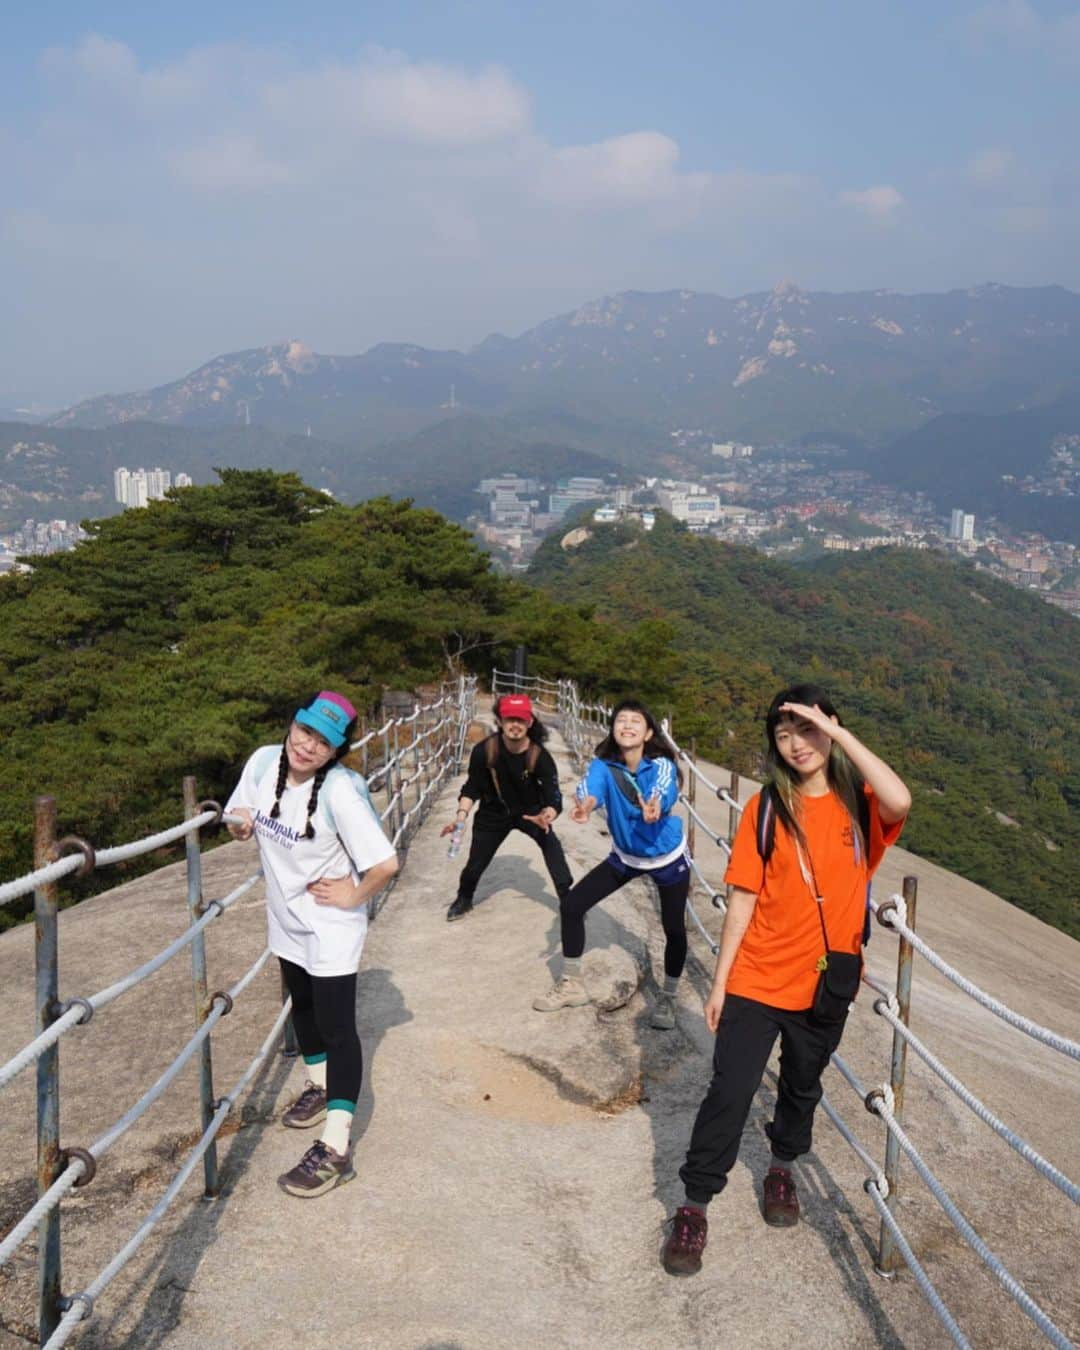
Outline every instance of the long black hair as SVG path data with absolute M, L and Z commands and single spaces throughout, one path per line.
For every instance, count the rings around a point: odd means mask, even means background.
M 623 751 L 614 739 L 614 724 L 620 713 L 627 711 L 637 713 L 646 720 L 648 735 L 642 749 L 643 756 L 651 759 L 664 758 L 669 759 L 675 767 L 677 781 L 681 785 L 683 776 L 674 748 L 663 732 L 657 720 L 649 708 L 638 699 L 628 698 L 617 703 L 610 714 L 607 735 L 595 746 L 594 758 L 623 761 L 624 757 Z
M 794 769 L 784 761 L 776 746 L 775 735 L 781 720 L 792 715 L 780 711 L 783 704 L 794 703 L 812 707 L 816 705 L 826 716 L 835 717 L 842 726 L 842 721 L 828 693 L 819 686 L 807 683 L 793 686 L 780 691 L 772 700 L 765 718 L 768 745 L 766 759 L 768 780 L 775 789 L 776 808 L 779 821 L 803 847 L 806 843 L 799 816 L 800 779 Z M 831 742 L 826 765 L 826 775 L 829 786 L 847 810 L 852 826 L 862 846 L 862 857 L 866 856 L 866 842 L 860 822 L 859 803 L 864 793 L 865 779 L 835 742 Z
M 318 803 L 319 793 L 327 775 L 348 753 L 358 725 L 358 717 L 353 717 L 345 728 L 343 743 L 336 750 L 334 756 L 315 773 L 307 806 L 307 818 L 303 838 L 314 839 L 316 834 L 313 819 Z M 278 819 L 280 812 L 280 799 L 286 785 L 288 770 L 287 744 L 289 731 L 287 731 L 280 751 L 274 803 L 270 813 L 271 819 Z M 319 696 L 318 692 L 299 705 L 302 709 L 310 707 Z

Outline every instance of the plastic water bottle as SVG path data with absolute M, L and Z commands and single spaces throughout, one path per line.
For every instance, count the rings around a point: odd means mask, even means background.
M 460 851 L 464 836 L 465 826 L 464 822 L 458 821 L 454 825 L 450 838 L 447 854 L 448 859 L 454 859 Z

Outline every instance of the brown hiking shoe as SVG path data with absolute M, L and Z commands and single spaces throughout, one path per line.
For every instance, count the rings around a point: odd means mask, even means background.
M 299 1096 L 285 1112 L 282 1117 L 282 1124 L 287 1127 L 303 1129 L 317 1125 L 325 1119 L 327 1112 L 327 1099 L 326 1090 L 307 1079 L 305 1087 Z
M 783 1227 L 793 1226 L 798 1222 L 800 1211 L 796 1185 L 789 1169 L 774 1166 L 770 1168 L 764 1180 L 764 1197 L 763 1214 L 766 1223 L 772 1226 Z
M 278 1184 L 287 1193 L 303 1198 L 314 1198 L 354 1178 L 355 1172 L 352 1166 L 351 1151 L 342 1155 L 319 1139 L 310 1147 L 296 1166 L 278 1178 Z
M 700 1210 L 687 1206 L 680 1206 L 671 1219 L 671 1231 L 664 1246 L 662 1260 L 665 1270 L 671 1275 L 693 1275 L 701 1270 L 702 1256 L 707 1240 L 708 1221 L 705 1214 Z

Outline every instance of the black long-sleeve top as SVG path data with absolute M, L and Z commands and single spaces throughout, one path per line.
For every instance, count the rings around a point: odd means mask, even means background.
M 479 803 L 478 814 L 502 819 L 536 814 L 548 806 L 561 814 L 562 799 L 555 762 L 549 752 L 541 746 L 533 772 L 527 769 L 527 751 L 513 754 L 507 751 L 500 735 L 494 767 L 498 782 L 498 792 L 487 762 L 487 745 L 483 742 L 476 745 L 471 752 L 467 778 L 458 795 Z

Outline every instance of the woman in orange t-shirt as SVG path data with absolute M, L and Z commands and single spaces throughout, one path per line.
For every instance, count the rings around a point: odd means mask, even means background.
M 681 1176 L 687 1200 L 676 1211 L 662 1260 L 672 1275 L 699 1271 L 707 1234 L 706 1206 L 723 1188 L 736 1158 L 745 1122 L 777 1036 L 781 1043 L 779 1086 L 773 1120 L 767 1127 L 773 1162 L 764 1180 L 764 1219 L 774 1226 L 793 1226 L 800 1212 L 790 1163 L 810 1149 L 814 1111 L 822 1095 L 821 1076 L 842 1035 L 846 1013 L 827 1021 L 812 1010 L 826 951 L 856 956 L 861 952 L 868 884 L 887 847 L 896 841 L 911 805 L 910 792 L 896 773 L 843 726 L 827 693 L 815 685 L 799 685 L 782 691 L 773 700 L 766 717 L 770 789 L 751 800 L 740 821 L 725 879 L 732 887 L 712 987 L 704 1008 L 706 1023 L 716 1035 L 713 1077 L 697 1116 Z M 758 830 L 761 811 L 775 812 L 774 830 Z

